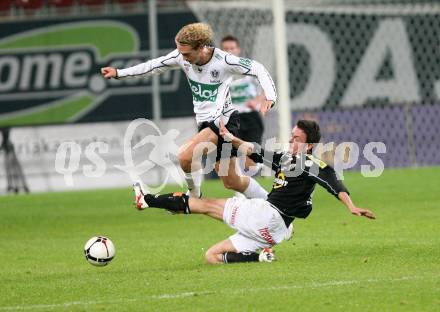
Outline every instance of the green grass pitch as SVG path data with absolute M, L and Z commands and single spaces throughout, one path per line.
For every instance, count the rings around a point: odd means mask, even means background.
M 7 196 L 0 198 L 0 311 L 269 311 L 440 311 L 440 168 L 386 170 L 380 178 L 364 178 L 358 173 L 347 173 L 345 182 L 358 206 L 373 209 L 378 219 L 374 221 L 353 216 L 333 197 L 317 186 L 314 198 L 314 210 L 307 220 L 295 220 L 295 235 L 293 239 L 276 247 L 277 262 L 212 266 L 204 263 L 203 254 L 208 247 L 234 233 L 226 225 L 204 216 L 170 215 L 162 210 L 136 211 L 132 205 L 131 189 Z M 92 267 L 83 257 L 83 244 L 94 235 L 106 235 L 113 240 L 117 251 L 115 259 L 106 267 Z M 231 194 L 217 181 L 207 181 L 203 186 L 205 197 L 225 197 Z M 269 189 L 272 180 L 266 179 L 261 182 Z M 177 190 L 170 187 L 165 191 Z

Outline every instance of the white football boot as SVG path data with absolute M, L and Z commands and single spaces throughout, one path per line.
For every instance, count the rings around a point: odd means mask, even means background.
M 144 189 L 141 182 L 136 182 L 133 184 L 133 188 L 135 195 L 135 205 L 138 210 L 144 210 L 144 209 L 149 207 L 144 198 L 144 197 L 147 193 Z
M 265 248 L 261 250 L 259 257 L 259 262 L 270 262 L 268 263 L 275 261 L 276 259 L 275 255 L 272 249 L 270 248 Z

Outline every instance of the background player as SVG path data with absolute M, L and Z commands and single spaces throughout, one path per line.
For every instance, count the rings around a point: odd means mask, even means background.
M 273 187 L 267 199 L 249 199 L 237 197 L 226 199 L 203 199 L 191 198 L 181 193 L 173 193 L 161 195 L 146 194 L 138 183 L 134 187 L 137 208 L 141 210 L 150 207 L 164 208 L 173 212 L 203 214 L 224 222 L 238 231 L 235 234 L 211 247 L 205 254 L 206 260 L 210 263 L 223 263 L 264 261 L 271 262 L 274 258 L 271 247 L 283 241 L 288 234 L 288 226 L 296 218 L 306 218 L 312 210 L 312 195 L 316 182 L 337 198 L 347 207 L 352 214 L 374 219 L 374 214 L 369 210 L 356 207 L 352 201 L 346 188 L 338 178 L 333 168 L 311 155 L 314 144 L 320 141 L 320 132 L 318 124 L 313 121 L 299 120 L 291 135 L 289 152 L 271 154 L 264 150 L 259 153 L 254 153 L 255 147 L 251 144 L 233 136 L 223 125 L 220 132 L 224 137 L 228 137 L 237 147 L 246 143 L 248 154 L 256 161 L 264 161 L 272 166 L 275 176 Z M 261 254 L 256 253 L 262 248 Z
M 234 80 L 232 82 L 230 88 L 232 103 L 239 113 L 240 121 L 240 127 L 238 137 L 247 142 L 255 142 L 261 145 L 264 128 L 263 120 L 259 112 L 259 109 L 264 101 L 265 97 L 256 78 L 251 76 L 239 76 Z M 241 49 L 239 40 L 235 37 L 231 35 L 227 35 L 221 39 L 221 49 L 238 57 L 241 55 Z M 242 166 L 243 173 L 249 176 L 252 176 L 256 174 L 259 168 L 253 161 L 248 158 L 246 160 L 246 166 Z M 255 168 L 255 170 L 248 171 L 250 168 Z
M 199 132 L 179 150 L 179 159 L 180 165 L 184 172 L 190 196 L 195 197 L 201 197 L 200 185 L 202 173 L 200 169 L 200 164 L 192 160 L 201 158 L 199 154 L 203 151 L 197 148 L 202 142 L 209 142 L 217 145 L 216 170 L 219 171 L 219 163 L 223 138 L 219 136 L 219 123 L 222 119 L 231 133 L 238 136 L 239 122 L 238 113 L 231 103 L 229 88 L 234 76 L 240 75 L 257 77 L 264 92 L 265 98 L 262 102 L 260 110 L 263 114 L 273 106 L 276 100 L 276 91 L 272 79 L 264 66 L 257 62 L 249 59 L 240 58 L 213 47 L 213 32 L 209 25 L 201 23 L 195 23 L 184 26 L 177 34 L 175 38 L 177 49 L 166 55 L 126 69 L 118 69 L 107 67 L 101 69 L 102 75 L 106 78 L 120 78 L 158 74 L 174 68 L 182 68 L 186 75 L 193 95 L 193 101 Z M 236 171 L 236 150 L 233 150 L 226 175 L 220 175 L 225 187 L 242 193 L 249 198 L 266 198 L 267 193 L 254 179 L 238 175 Z

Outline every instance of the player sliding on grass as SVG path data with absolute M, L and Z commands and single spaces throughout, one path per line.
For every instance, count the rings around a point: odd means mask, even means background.
M 245 144 L 248 155 L 255 161 L 263 161 L 271 166 L 275 173 L 275 178 L 272 190 L 269 194 L 267 200 L 261 199 L 250 199 L 234 197 L 227 199 L 206 199 L 190 198 L 182 193 L 172 193 L 161 195 L 146 194 L 139 183 L 134 184 L 136 207 L 141 210 L 150 207 L 164 208 L 172 212 L 188 214 L 192 213 L 203 214 L 224 222 L 238 232 L 208 249 L 205 256 L 208 263 L 224 263 L 262 261 L 270 262 L 275 259 L 271 247 L 282 242 L 288 235 L 288 227 L 295 218 L 306 218 L 312 210 L 312 195 L 316 182 L 340 200 L 349 210 L 352 214 L 372 219 L 376 218 L 371 211 L 356 207 L 350 198 L 347 190 L 342 183 L 338 180 L 334 169 L 311 155 L 314 144 L 320 141 L 320 132 L 318 124 L 314 121 L 300 120 L 293 129 L 288 152 L 269 154 L 266 150 L 255 154 L 255 147 L 251 144 L 233 136 L 225 127 L 221 125 L 220 135 L 237 147 Z
M 263 65 L 255 61 L 235 56 L 213 47 L 213 33 L 209 25 L 201 23 L 185 25 L 177 34 L 175 38 L 177 49 L 166 55 L 126 69 L 118 69 L 107 67 L 101 69 L 102 75 L 106 78 L 120 78 L 158 74 L 174 68 L 182 68 L 187 76 L 192 93 L 194 107 L 199 133 L 179 149 L 179 159 L 180 165 L 184 172 L 190 196 L 199 198 L 202 194 L 200 189 L 202 173 L 200 162 L 194 161 L 201 158 L 202 149 L 197 148 L 203 142 L 209 142 L 217 145 L 216 168 L 218 173 L 223 139 L 219 134 L 219 121 L 224 119 L 227 129 L 236 136 L 239 129 L 239 119 L 237 111 L 231 104 L 231 98 L 229 90 L 233 77 L 237 75 L 250 76 L 257 78 L 264 92 L 265 99 L 262 103 L 260 110 L 263 114 L 273 106 L 276 100 L 276 91 L 272 79 Z M 235 170 L 236 156 L 236 151 L 234 148 L 231 153 L 231 160 L 226 174 L 220 175 L 225 187 L 242 193 L 249 198 L 267 198 L 267 192 L 254 179 L 238 175 Z

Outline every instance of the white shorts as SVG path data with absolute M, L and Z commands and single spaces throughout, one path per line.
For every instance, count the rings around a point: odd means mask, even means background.
M 288 230 L 280 214 L 264 199 L 252 199 L 233 197 L 227 200 L 224 208 L 223 221 L 232 228 L 237 230 L 237 233 L 229 237 L 232 243 L 238 252 L 254 252 L 260 249 L 270 247 L 283 241 L 287 234 Z

